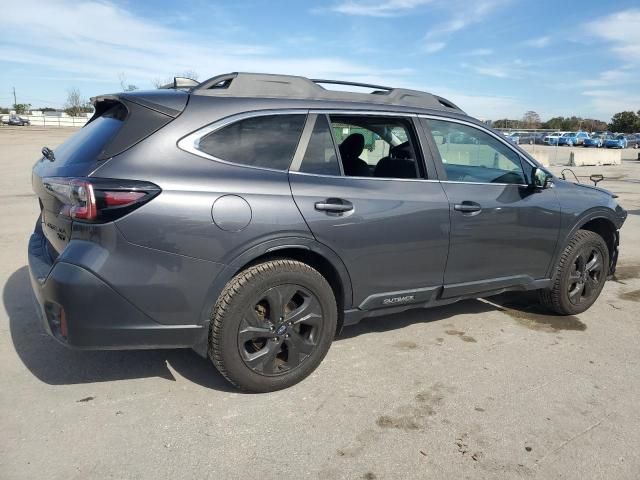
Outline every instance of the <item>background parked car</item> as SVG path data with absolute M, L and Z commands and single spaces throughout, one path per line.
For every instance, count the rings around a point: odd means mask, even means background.
M 584 143 L 585 139 L 589 138 L 588 133 L 584 132 L 568 132 L 558 138 L 558 145 L 564 145 L 568 146 L 581 145 Z
M 542 141 L 544 134 L 539 133 L 535 132 L 528 132 L 522 131 L 524 132 L 515 132 L 510 136 L 518 139 L 513 143 L 522 144 L 533 144 L 538 143 L 539 145 Z
M 2 123 L 7 125 L 18 126 L 25 126 L 30 125 L 30 120 L 15 114 L 10 114 L 2 117 Z
M 625 135 L 623 134 L 618 134 L 610 138 L 608 138 L 605 142 L 605 147 L 608 148 L 627 148 L 627 139 Z
M 565 132 L 561 135 L 556 137 L 552 135 L 549 139 L 549 144 L 552 145 L 566 145 L 573 146 L 573 139 L 570 139 L 571 132 Z
M 631 134 L 626 136 L 627 142 L 627 148 L 632 148 L 636 149 L 640 148 L 640 134 Z
M 608 137 L 606 135 L 602 134 L 592 134 L 590 137 L 585 139 L 583 143 L 584 148 L 585 147 L 594 147 L 599 148 L 603 147 L 604 143 Z
M 519 132 L 513 132 L 506 135 L 506 137 L 507 139 L 512 142 L 516 144 L 520 144 L 520 137 L 518 133 Z
M 545 143 L 544 140 L 547 134 L 545 133 L 536 133 L 534 137 L 534 139 L 533 143 L 536 144 L 541 145 Z
M 551 145 L 557 145 L 558 143 L 558 139 L 563 135 L 569 132 L 554 132 L 544 137 L 544 143 Z

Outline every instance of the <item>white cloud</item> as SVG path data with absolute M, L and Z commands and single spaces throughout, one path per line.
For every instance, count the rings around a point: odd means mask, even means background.
M 531 39 L 530 39 L 524 42 L 524 45 L 531 47 L 538 48 L 542 48 L 547 46 L 550 45 L 551 41 L 552 40 L 550 36 L 543 36 Z
M 640 61 L 640 9 L 636 8 L 620 11 L 586 24 L 587 31 L 599 38 L 612 43 L 612 51 L 627 61 Z
M 638 75 L 637 72 L 633 72 L 623 69 L 612 69 L 614 70 L 603 71 L 594 78 L 586 79 L 581 81 L 580 85 L 588 87 L 594 87 L 614 85 L 618 85 L 628 83 L 637 82 Z
M 508 78 L 512 76 L 510 72 L 503 67 L 497 66 L 476 66 L 472 67 L 475 72 L 481 75 L 489 76 L 497 78 Z
M 446 42 L 428 42 L 423 46 L 423 50 L 427 53 L 433 53 L 437 52 L 441 50 L 446 46 Z
M 517 58 L 509 62 L 499 62 L 489 61 L 478 58 L 475 63 L 470 63 L 464 62 L 460 64 L 461 67 L 468 69 L 480 75 L 496 78 L 521 78 L 531 75 L 529 71 L 531 65 Z
M 490 95 L 474 95 L 444 88 L 440 88 L 435 90 L 438 95 L 445 97 L 467 112 L 468 114 L 476 117 L 482 120 L 490 119 L 509 118 L 520 118 L 528 108 L 522 100 L 514 97 Z
M 500 7 L 508 3 L 511 0 L 479 0 L 472 3 L 451 1 L 445 2 L 440 6 L 448 12 L 449 18 L 445 21 L 436 25 L 429 30 L 425 36 L 425 40 L 431 43 L 435 43 L 442 42 L 454 33 L 462 30 L 470 26 L 481 22 Z
M 172 28 L 136 15 L 112 3 L 93 1 L 52 0 L 45 2 L 25 0 L 3 11 L 2 25 L 4 41 L 0 45 L 0 61 L 37 66 L 44 73 L 63 74 L 76 77 L 99 79 L 112 78 L 114 85 L 118 84 L 117 77 L 120 72 L 125 72 L 130 83 L 148 88 L 154 78 L 165 78 L 175 72 L 194 70 L 204 76 L 230 71 L 266 71 L 276 73 L 292 73 L 314 77 L 319 76 L 345 78 L 388 73 L 375 66 L 331 56 L 307 57 L 290 57 L 262 44 L 235 43 L 218 40 L 216 35 L 196 36 L 181 28 Z M 19 40 L 10 44 L 12 38 Z
M 389 0 L 381 2 L 362 0 L 348 0 L 341 3 L 336 4 L 329 8 L 332 11 L 348 15 L 361 16 L 384 17 L 391 17 L 403 15 L 416 8 L 433 2 L 433 0 Z
M 596 89 L 583 91 L 582 95 L 586 97 L 586 105 L 597 117 L 606 119 L 611 117 L 616 113 L 622 111 L 636 110 L 636 106 L 640 105 L 640 96 L 637 92 L 629 93 L 623 93 L 617 89 Z
M 474 49 L 468 52 L 465 52 L 464 55 L 469 56 L 489 56 L 494 54 L 494 50 L 487 48 L 477 48 L 479 49 Z

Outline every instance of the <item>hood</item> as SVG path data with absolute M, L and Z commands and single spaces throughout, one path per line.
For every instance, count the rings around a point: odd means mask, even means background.
M 585 184 L 579 183 L 573 183 L 572 181 L 573 185 L 574 185 L 581 188 L 585 188 L 589 189 L 594 190 L 612 197 L 613 198 L 618 198 L 618 196 L 610 191 L 600 187 Z

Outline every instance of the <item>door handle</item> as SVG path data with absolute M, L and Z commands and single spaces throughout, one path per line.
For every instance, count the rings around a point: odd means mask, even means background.
M 454 205 L 454 210 L 459 211 L 463 213 L 477 213 L 482 210 L 481 205 L 475 202 L 469 201 L 463 201 L 462 203 Z
M 329 199 L 315 203 L 314 206 L 316 210 L 329 212 L 336 213 L 342 213 L 350 211 L 354 208 L 352 203 L 348 201 L 342 199 L 334 198 L 329 198 Z

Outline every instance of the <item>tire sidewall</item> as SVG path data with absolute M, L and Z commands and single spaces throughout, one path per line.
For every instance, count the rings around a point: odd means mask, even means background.
M 603 239 L 598 234 L 593 234 L 581 240 L 574 246 L 560 272 L 559 295 L 559 300 L 562 307 L 568 314 L 576 314 L 581 313 L 588 309 L 598 298 L 604 286 L 606 280 L 609 262 L 609 254 L 608 249 Z M 603 266 L 600 280 L 592 298 L 577 305 L 573 304 L 569 299 L 569 277 L 572 268 L 579 254 L 586 248 L 594 248 L 598 250 L 601 255 Z
M 230 381 L 243 390 L 262 392 L 277 390 L 291 386 L 305 378 L 316 369 L 327 353 L 336 331 L 337 319 L 337 308 L 332 289 L 323 276 L 307 265 L 293 261 L 280 262 L 275 261 L 253 267 L 250 271 L 255 274 L 250 280 L 243 284 L 229 302 L 217 333 L 218 337 L 217 347 L 212 345 L 210 339 L 210 355 L 218 368 L 217 358 L 222 360 L 225 375 Z M 245 364 L 238 347 L 238 333 L 243 314 L 249 304 L 258 300 L 258 296 L 269 289 L 282 284 L 294 284 L 299 285 L 310 291 L 317 299 L 321 307 L 323 322 L 318 343 L 311 355 L 292 371 L 276 376 L 265 376 L 254 371 Z M 272 263 L 278 264 L 275 268 Z

